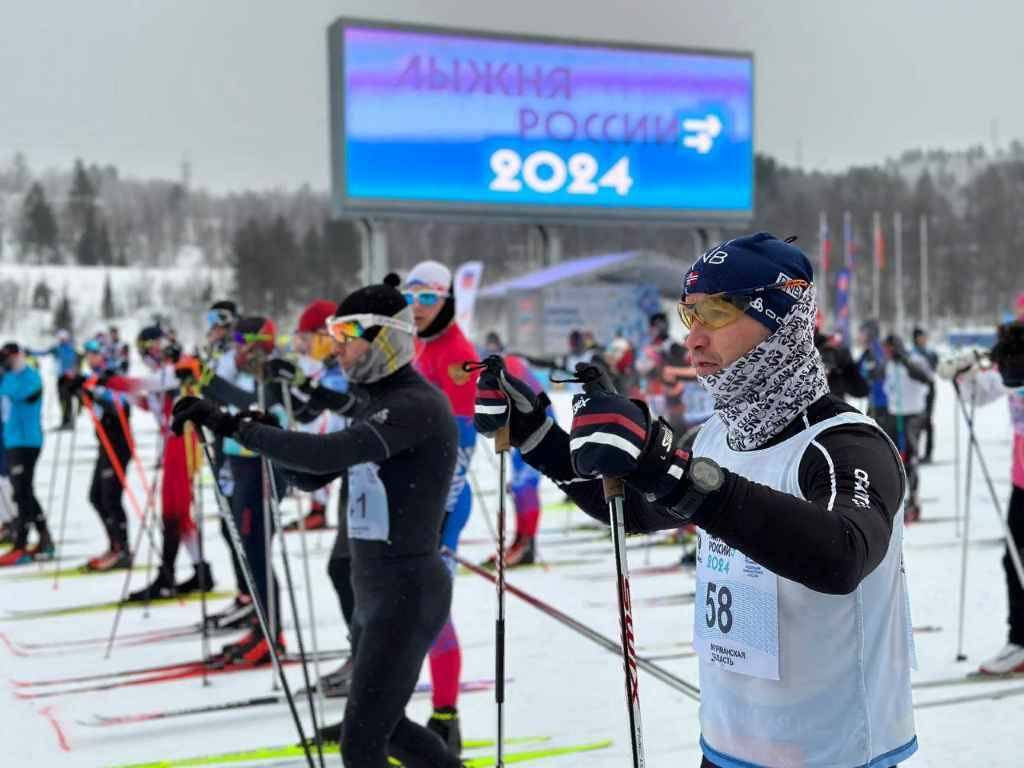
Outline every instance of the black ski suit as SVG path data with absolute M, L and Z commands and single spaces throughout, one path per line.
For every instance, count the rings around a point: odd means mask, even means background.
M 407 365 L 388 377 L 365 387 L 369 401 L 355 412 L 352 425 L 343 431 L 322 435 L 286 431 L 246 421 L 235 436 L 242 445 L 268 457 L 283 468 L 300 488 L 317 487 L 347 471 L 349 479 L 348 529 L 355 608 L 352 624 L 353 674 L 341 736 L 341 750 L 346 768 L 387 768 L 389 754 L 410 768 L 456 768 L 461 765 L 437 735 L 405 717 L 405 708 L 413 692 L 427 652 L 449 615 L 452 581 L 438 549 L 448 489 L 456 461 L 458 430 L 445 396 Z

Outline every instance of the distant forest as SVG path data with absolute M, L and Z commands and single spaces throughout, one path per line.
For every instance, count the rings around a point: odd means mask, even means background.
M 216 195 L 190 186 L 187 180 L 137 179 L 122 175 L 121 168 L 78 161 L 67 171 L 34 173 L 24 154 L 0 163 L 0 238 L 1 258 L 22 263 L 162 266 L 174 264 L 183 247 L 197 248 L 209 265 L 233 267 L 238 298 L 249 311 L 280 313 L 313 298 L 339 298 L 360 283 L 362 233 L 357 222 L 330 220 L 327 193 L 304 186 L 297 190 L 266 190 Z M 855 167 L 840 173 L 807 172 L 759 154 L 755 162 L 756 207 L 754 220 L 741 231 L 766 230 L 781 236 L 794 235 L 816 265 L 820 262 L 820 218 L 825 214 L 831 246 L 829 285 L 845 260 L 843 213 L 850 212 L 856 315 L 863 318 L 870 312 L 875 234 L 872 227 L 873 214 L 880 213 L 885 258 L 879 302 L 881 319 L 889 323 L 894 316 L 893 212 L 903 214 L 904 294 L 911 322 L 918 306 L 921 218 L 927 218 L 931 317 L 995 319 L 1024 285 L 1024 144 L 1015 142 L 994 155 L 978 147 L 963 152 L 913 151 L 875 166 Z M 539 232 L 524 224 L 406 220 L 383 221 L 392 268 L 400 270 L 429 257 L 454 265 L 473 258 L 484 262 L 487 282 L 544 266 Z M 731 237 L 740 231 L 640 224 L 551 227 L 561 245 L 561 259 L 635 249 L 658 251 L 688 265 L 709 237 Z

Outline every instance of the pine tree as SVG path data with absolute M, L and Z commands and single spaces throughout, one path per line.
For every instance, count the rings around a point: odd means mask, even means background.
M 23 201 L 19 230 L 20 252 L 23 261 L 27 255 L 31 261 L 38 263 L 44 260 L 59 264 L 58 231 L 56 219 L 41 185 L 37 182 L 32 184 Z
M 80 159 L 75 162 L 65 213 L 65 221 L 64 232 L 67 246 L 77 249 L 88 227 L 93 227 L 93 237 L 97 223 L 96 196 L 96 188 Z M 78 258 L 79 263 L 87 263 Z
M 73 314 L 70 302 L 66 294 L 64 294 L 58 303 L 53 318 L 54 331 L 62 330 L 66 330 L 70 332 L 73 330 L 74 321 Z
M 85 266 L 92 266 L 99 263 L 99 235 L 95 212 L 90 210 L 85 216 L 83 229 L 76 245 L 76 259 L 78 264 Z
M 97 229 L 96 254 L 98 264 L 107 265 L 114 265 L 114 254 L 109 232 L 106 222 L 101 217 Z
M 118 314 L 113 299 L 111 282 L 109 274 L 105 276 L 101 308 L 101 315 L 104 320 L 109 320 L 113 318 Z

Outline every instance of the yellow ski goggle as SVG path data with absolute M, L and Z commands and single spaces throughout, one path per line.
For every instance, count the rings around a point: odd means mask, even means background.
M 750 306 L 757 295 L 773 290 L 791 290 L 795 288 L 806 289 L 809 285 L 808 281 L 800 279 L 792 279 L 776 283 L 735 292 L 725 292 L 709 295 L 691 304 L 685 303 L 685 297 L 677 304 L 677 310 L 682 323 L 687 329 L 691 328 L 695 320 L 709 330 L 717 330 L 735 322 Z
M 368 330 L 376 326 L 390 327 L 411 334 L 415 332 L 415 327 L 410 323 L 402 321 L 392 317 L 374 314 L 355 314 L 344 316 L 333 316 L 326 319 L 325 326 L 330 336 L 338 343 L 343 344 L 353 339 L 362 338 Z

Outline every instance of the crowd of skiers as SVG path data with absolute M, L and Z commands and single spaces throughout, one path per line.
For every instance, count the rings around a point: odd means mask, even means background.
M 859 359 L 838 339 L 820 332 L 810 262 L 793 244 L 760 234 L 723 243 L 685 272 L 678 314 L 689 332 L 684 343 L 671 337 L 667 315 L 650 316 L 648 340 L 637 348 L 623 337 L 601 346 L 582 330 L 571 333 L 566 356 L 552 359 L 510 352 L 493 332 L 477 350 L 456 323 L 451 271 L 433 260 L 333 301 L 318 298 L 303 310 L 285 345 L 272 318 L 245 314 L 229 299 L 208 307 L 204 348 L 187 355 L 167 329 L 149 325 L 134 340 L 142 375 L 130 375 L 128 349 L 113 330 L 85 342 L 80 355 L 63 331 L 52 349 L 30 351 L 10 342 L 0 351 L 6 469 L 14 492 L 3 533 L 13 546 L 0 560 L 5 566 L 53 556 L 54 543 L 31 482 L 42 447 L 42 382 L 26 353 L 55 356 L 63 429 L 74 429 L 78 411 L 87 413 L 99 444 L 89 496 L 108 538 L 108 549 L 82 567 L 103 572 L 133 564 L 124 496 L 141 523 L 158 508 L 163 545 L 155 579 L 128 598 L 141 601 L 212 588 L 214 577 L 204 552 L 197 488 L 204 432 L 213 436 L 212 460 L 225 542 L 239 535 L 241 551 L 230 550 L 238 591 L 233 604 L 207 619 L 211 628 L 246 632 L 219 653 L 223 663 L 262 664 L 284 649 L 281 590 L 271 562 L 273 537 L 282 524 L 277 503 L 291 488 L 309 492 L 309 507 L 290 528 L 327 528 L 332 485 L 337 488 L 339 522 L 327 569 L 353 648 L 346 663 L 317 682 L 327 695 L 347 696 L 343 721 L 321 727 L 320 736 L 341 742 L 345 765 L 379 768 L 392 756 L 409 766 L 460 766 L 459 689 L 462 653 L 451 607 L 456 552 L 472 506 L 471 464 L 479 433 L 490 439 L 504 423 L 511 433 L 516 536 L 504 555 L 509 566 L 535 562 L 540 511 L 539 478 L 547 475 L 581 510 L 608 523 L 600 476 L 623 479 L 629 532 L 686 528 L 698 536 L 690 560 L 713 620 L 697 616 L 695 643 L 701 657 L 703 765 L 766 764 L 799 753 L 801 764 L 894 766 L 916 750 L 908 677 L 913 652 L 901 556 L 902 524 L 920 518 L 916 467 L 932 456 L 934 381 L 938 360 L 921 328 L 909 347 L 871 321 L 861 327 Z M 595 366 L 612 388 L 575 397 L 570 431 L 557 426 L 537 368 L 574 372 L 579 362 Z M 1012 618 L 1009 644 L 986 672 L 1024 670 L 1024 592 L 1007 566 Z M 1024 409 L 1020 392 L 1010 395 L 1016 430 L 1011 525 L 1024 536 Z M 149 477 L 140 463 L 129 420 L 133 407 L 148 410 L 157 423 L 159 462 Z M 424 727 L 407 719 L 404 710 L 426 661 L 432 678 L 433 713 Z M 759 603 L 775 605 L 740 637 L 729 631 L 754 593 Z M 972 365 L 955 372 L 963 385 L 1005 394 Z M 502 355 L 503 372 L 467 370 L 465 363 Z M 134 498 L 127 478 L 132 463 L 142 478 L 146 498 Z M 191 576 L 178 581 L 175 564 L 181 547 L 189 554 Z M 728 565 L 734 560 L 748 584 L 730 581 Z M 845 401 L 867 398 L 867 416 Z M 269 620 L 270 633 L 260 631 L 257 611 Z M 833 738 L 838 729 L 871 737 Z

